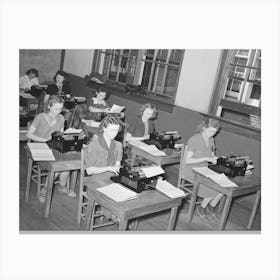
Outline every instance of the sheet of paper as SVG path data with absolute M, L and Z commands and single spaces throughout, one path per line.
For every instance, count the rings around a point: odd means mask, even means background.
M 150 166 L 141 168 L 143 172 L 147 178 L 151 178 L 151 177 L 159 175 L 165 173 L 165 172 L 161 167 L 156 165 L 157 166 Z
M 55 161 L 55 158 L 52 151 L 48 146 L 46 143 L 27 143 L 28 146 L 31 152 L 32 157 L 34 161 Z
M 183 191 L 177 188 L 168 182 L 164 180 L 158 180 L 156 185 L 156 189 L 163 193 L 169 197 L 172 198 L 185 197 L 186 195 Z
M 109 113 L 121 113 L 121 112 L 125 107 L 126 106 L 122 106 L 116 105 L 114 104 L 110 109 Z
M 64 133 L 65 134 L 82 133 L 80 132 L 82 132 L 82 129 L 69 128 L 65 130 Z
M 141 146 L 140 148 L 145 151 L 155 156 L 166 156 L 166 153 L 162 151 L 161 151 L 154 145 L 144 145 L 146 146 Z
M 33 99 L 36 97 L 34 97 L 30 94 L 28 93 L 20 92 L 20 96 L 23 96 L 21 97 L 29 99 Z
M 129 141 L 129 145 L 130 144 L 136 147 L 140 147 L 138 148 L 145 146 L 149 146 L 147 144 L 141 141 Z
M 117 202 L 121 202 L 137 198 L 138 194 L 135 192 L 117 183 L 113 183 L 111 184 L 97 189 L 98 191 L 104 194 L 108 197 Z
M 207 167 L 193 167 L 195 168 L 191 168 L 194 170 L 208 178 L 209 178 L 218 184 L 223 187 L 238 187 L 238 185 L 233 182 L 229 179 L 228 179 L 226 175 L 222 173 L 222 174 L 216 172 L 212 170 Z
M 84 101 L 87 99 L 84 97 L 75 96 L 74 99 L 76 99 L 78 101 Z
M 217 174 L 209 176 L 209 178 L 221 186 L 226 188 L 227 187 L 237 187 L 239 186 L 227 178 L 228 177 L 224 174 L 223 173 L 221 174 L 215 173 Z

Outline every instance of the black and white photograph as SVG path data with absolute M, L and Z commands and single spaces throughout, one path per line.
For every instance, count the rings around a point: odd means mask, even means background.
M 276 0 L 207 0 L 130 0 L 73 0 L 43 1 L 19 0 L 1 0 L 0 5 L 0 115 L 1 140 L 0 145 L 0 279 L 11 280 L 25 279 L 110 280 L 176 280 L 229 279 L 280 280 L 280 191 L 279 186 L 280 92 L 280 2 Z
M 261 49 L 94 49 L 34 50 L 20 49 L 19 53 L 20 133 L 20 231 L 73 231 L 77 230 L 90 231 L 174 231 L 261 231 Z

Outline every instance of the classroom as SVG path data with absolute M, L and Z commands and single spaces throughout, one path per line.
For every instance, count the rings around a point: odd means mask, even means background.
M 93 234 L 101 231 L 129 233 L 138 232 L 160 233 L 187 232 L 204 233 L 210 232 L 257 233 L 261 232 L 261 49 L 19 49 L 19 138 L 20 142 L 19 221 L 19 232 L 89 232 Z

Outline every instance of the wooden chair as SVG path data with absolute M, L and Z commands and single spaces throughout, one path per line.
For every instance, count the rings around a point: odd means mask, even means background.
M 188 194 L 187 197 L 187 201 L 190 201 L 191 196 L 192 192 L 193 184 L 189 179 L 185 177 L 184 170 L 186 160 L 187 150 L 187 145 L 183 145 L 181 153 L 181 157 L 180 161 L 179 172 L 178 185 L 176 186 L 180 189 L 181 189 Z M 200 204 L 199 200 L 198 202 L 197 200 L 196 204 Z
M 80 178 L 79 199 L 78 212 L 77 219 L 78 227 L 80 227 L 81 221 L 82 219 L 85 220 L 87 219 L 87 229 L 92 230 L 96 228 L 98 228 L 110 225 L 115 224 L 115 221 L 112 221 L 104 222 L 104 214 L 101 208 L 97 203 L 93 201 L 93 198 L 89 197 L 87 193 L 87 189 L 86 184 L 87 178 L 85 174 L 84 151 L 86 146 L 84 145 L 81 151 L 81 159 Z M 93 207 L 91 213 L 88 213 L 88 208 L 91 203 Z M 97 219 L 99 220 L 99 223 L 96 223 Z
M 46 170 L 42 170 L 38 164 L 35 163 L 37 162 L 33 162 L 31 173 L 31 179 L 37 186 L 37 196 L 39 200 L 40 196 L 41 188 L 46 187 L 48 183 L 48 173 Z M 67 180 L 67 189 L 69 192 L 70 186 L 70 175 Z M 30 128 L 31 122 L 28 122 L 27 127 L 28 130 Z M 29 139 L 27 139 L 27 142 L 29 143 L 32 141 Z M 60 182 L 56 181 L 53 183 L 56 184 Z

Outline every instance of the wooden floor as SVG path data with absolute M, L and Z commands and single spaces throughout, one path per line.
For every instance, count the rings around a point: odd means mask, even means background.
M 29 200 L 28 202 L 24 202 L 24 193 L 25 189 L 27 168 L 24 148 L 25 142 L 20 142 L 20 182 L 19 186 L 20 196 L 20 210 L 19 229 L 21 232 L 30 231 L 68 231 L 72 232 L 79 231 L 85 231 L 84 224 L 78 229 L 77 222 L 78 198 L 71 198 L 64 194 L 59 193 L 55 187 L 51 207 L 49 218 L 44 218 L 45 204 L 40 203 L 36 196 L 36 185 L 32 182 Z M 212 219 L 207 223 L 200 220 L 195 213 L 192 223 L 187 223 L 186 221 L 189 203 L 185 201 L 179 211 L 175 230 L 179 232 L 197 232 L 218 231 L 218 223 Z M 244 231 L 248 222 L 251 211 L 251 204 L 245 205 L 243 198 L 233 200 L 233 204 L 231 209 L 226 227 L 226 231 Z M 169 215 L 169 211 L 158 214 L 150 215 L 141 219 L 138 226 L 138 231 L 147 232 L 164 232 L 167 227 Z M 168 179 L 172 184 L 176 185 L 178 176 L 178 165 L 166 167 L 166 172 L 168 175 Z M 259 209 L 251 231 L 261 231 L 261 217 Z M 102 231 L 111 232 L 117 230 L 117 224 L 90 232 L 93 233 Z M 76 187 L 76 192 L 78 192 L 78 183 Z

